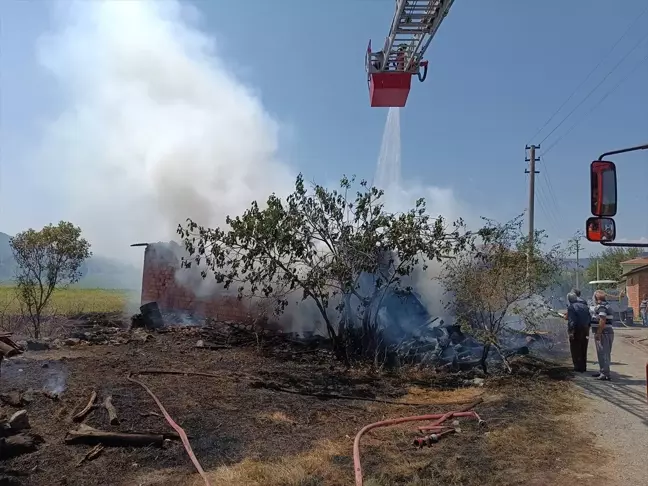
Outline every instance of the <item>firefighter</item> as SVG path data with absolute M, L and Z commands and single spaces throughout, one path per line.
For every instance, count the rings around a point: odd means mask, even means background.
M 377 72 L 381 70 L 384 61 L 385 55 L 383 51 L 382 50 L 371 54 L 374 60 L 373 65 L 374 68 Z
M 396 61 L 396 66 L 397 70 L 402 71 L 404 70 L 405 66 L 405 54 L 407 47 L 405 44 L 401 44 L 398 48 L 398 51 Z

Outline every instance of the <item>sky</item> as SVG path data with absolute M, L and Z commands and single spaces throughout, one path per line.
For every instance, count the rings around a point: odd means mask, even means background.
M 308 180 L 331 185 L 344 174 L 372 179 L 378 159 L 387 111 L 369 106 L 364 59 L 368 41 L 381 45 L 393 18 L 394 0 L 245 0 L 245 6 L 226 0 L 142 3 L 130 0 L 70 2 L 7 0 L 0 4 L 0 231 L 12 233 L 67 218 L 81 225 L 98 253 L 127 258 L 130 243 L 169 238 L 178 223 L 189 215 L 217 225 L 225 215 L 240 212 L 255 198 L 265 199 L 270 192 L 287 193 L 295 174 L 302 171 Z M 414 81 L 407 105 L 400 113 L 403 184 L 408 194 L 432 197 L 431 210 L 476 221 L 480 215 L 506 222 L 526 210 L 528 197 L 525 144 L 540 143 L 536 196 L 536 227 L 546 229 L 552 243 L 566 240 L 583 227 L 589 212 L 589 163 L 602 152 L 648 142 L 648 15 L 645 0 L 623 0 L 610 9 L 610 1 L 456 0 L 426 54 L 431 67 L 425 83 Z M 617 157 L 619 190 L 618 239 L 648 239 L 648 151 Z M 599 62 L 599 67 L 549 123 L 545 123 Z M 634 20 L 634 26 L 608 55 L 609 50 Z M 600 246 L 586 243 L 586 253 L 600 251 Z

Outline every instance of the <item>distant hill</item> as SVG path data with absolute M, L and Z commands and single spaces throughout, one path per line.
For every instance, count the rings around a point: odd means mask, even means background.
M 579 264 L 582 269 L 586 269 L 589 265 L 595 261 L 595 258 L 590 258 L 586 257 L 584 258 L 580 258 Z M 566 259 L 566 266 L 568 270 L 575 270 L 577 262 L 575 258 Z M 639 256 L 648 258 L 648 252 L 645 252 Z
M 100 256 L 93 256 L 82 265 L 82 277 L 76 286 L 88 288 L 123 289 L 138 289 L 141 284 L 141 270 L 132 265 L 124 263 L 114 259 Z M 16 265 L 9 242 L 10 236 L 0 231 L 0 282 L 10 282 L 14 277 Z

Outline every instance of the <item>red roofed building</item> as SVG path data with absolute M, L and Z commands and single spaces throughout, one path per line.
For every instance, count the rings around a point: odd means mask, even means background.
M 643 295 L 648 294 L 648 257 L 643 257 L 621 262 L 623 273 L 621 279 L 625 283 L 628 300 L 628 306 L 632 308 L 636 319 L 639 315 L 639 305 L 642 299 Z

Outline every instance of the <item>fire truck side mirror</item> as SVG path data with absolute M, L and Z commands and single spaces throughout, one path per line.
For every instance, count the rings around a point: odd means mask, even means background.
M 614 219 L 609 218 L 589 217 L 586 223 L 586 236 L 589 241 L 596 242 L 611 242 L 615 240 L 616 236 L 616 227 Z
M 617 188 L 616 167 L 614 162 L 597 160 L 592 162 L 590 167 L 591 181 L 591 214 L 600 218 L 607 218 L 614 217 L 617 212 Z

